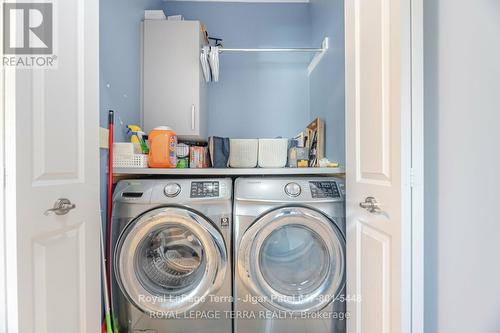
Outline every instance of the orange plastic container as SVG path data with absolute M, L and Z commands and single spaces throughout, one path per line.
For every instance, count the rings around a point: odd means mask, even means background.
M 176 168 L 177 162 L 176 150 L 177 142 L 177 135 L 170 127 L 162 126 L 154 129 L 150 132 L 148 138 L 150 150 L 149 151 L 149 156 L 148 163 L 150 168 Z

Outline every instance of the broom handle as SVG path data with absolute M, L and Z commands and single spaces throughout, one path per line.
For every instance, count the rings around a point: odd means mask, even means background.
M 108 124 L 109 135 L 108 140 L 108 173 L 107 196 L 107 227 L 106 240 L 107 250 L 106 254 L 107 272 L 106 277 L 108 286 L 110 286 L 111 262 L 111 228 L 112 206 L 113 167 L 113 153 L 114 131 L 114 111 L 111 110 L 109 111 Z M 109 292 L 108 293 L 108 297 L 110 297 Z
M 113 129 L 114 125 L 114 111 L 109 109 L 108 124 L 109 135 L 108 138 L 108 198 L 106 226 L 106 274 L 106 282 L 108 286 L 111 286 L 111 216 L 113 208 L 113 149 L 114 133 Z M 111 328 L 111 315 L 106 316 L 106 321 L 108 329 Z M 108 288 L 107 287 L 106 294 L 108 300 L 112 298 Z

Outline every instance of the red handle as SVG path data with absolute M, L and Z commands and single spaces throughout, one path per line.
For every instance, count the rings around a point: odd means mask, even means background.
M 109 299 L 112 299 L 109 291 L 111 285 L 110 281 L 111 267 L 111 222 L 112 210 L 113 178 L 113 153 L 114 131 L 114 111 L 111 110 L 109 111 L 108 124 L 109 135 L 108 140 L 108 172 L 107 195 L 107 227 L 106 238 L 107 252 L 106 256 L 107 266 L 107 272 L 106 277 L 109 288 L 108 287 Z

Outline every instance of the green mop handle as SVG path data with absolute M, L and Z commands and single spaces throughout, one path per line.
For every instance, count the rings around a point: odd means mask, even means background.
M 113 333 L 111 321 L 111 316 L 109 312 L 105 314 L 106 329 L 106 333 Z
M 102 222 L 100 222 L 100 230 L 101 258 L 101 262 L 102 268 L 101 266 L 103 281 L 103 287 L 105 295 L 104 296 L 104 304 L 106 328 L 106 333 L 113 333 L 113 328 L 111 320 L 110 307 L 110 302 L 109 298 L 106 268 L 105 258 L 105 254 L 103 240 L 104 239 L 102 229 Z

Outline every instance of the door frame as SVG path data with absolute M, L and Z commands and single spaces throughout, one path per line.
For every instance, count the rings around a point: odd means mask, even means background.
M 6 237 L 5 228 L 6 224 L 5 207 L 5 151 L 4 147 L 5 143 L 5 111 L 6 109 L 5 100 L 6 102 L 4 86 L 5 88 L 5 79 L 4 70 L 2 67 L 0 70 L 0 118 L 0 171 L 0 185 L 2 189 L 0 192 L 0 332 L 7 332 L 7 322 L 6 275 L 6 255 L 5 251 Z M 3 23 L 0 26 L 0 34 L 2 41 L 0 44 L 0 55 L 3 55 Z M 0 17 L 3 17 L 3 2 L 0 8 Z
M 424 116 L 424 0 L 411 0 L 411 83 L 411 170 L 410 175 L 411 197 L 410 225 L 411 235 L 411 295 L 411 333 L 424 333 L 424 230 L 425 226 L 424 211 Z
M 17 252 L 17 223 L 16 210 L 17 200 L 16 181 L 17 177 L 16 166 L 16 111 L 15 91 L 16 87 L 16 69 L 0 67 L 0 86 L 1 96 L 0 107 L 2 114 L 0 121 L 0 155 L 1 169 L 0 184 L 2 188 L 0 196 L 0 280 L 0 331 L 11 332 L 18 332 L 18 322 L 19 316 L 18 307 Z M 0 24 L 0 35 L 3 41 L 3 26 Z M 0 55 L 3 55 L 3 43 L 0 43 Z M 3 15 L 3 6 L 0 6 L 0 15 Z
M 409 54 L 402 54 L 404 59 L 410 59 L 402 62 L 402 73 L 407 76 L 402 78 L 411 84 L 403 86 L 402 97 L 401 133 L 403 150 L 401 155 L 402 161 L 402 214 L 401 218 L 402 262 L 402 290 L 401 299 L 402 332 L 415 333 L 424 333 L 424 93 L 424 21 L 423 0 L 409 0 L 401 2 L 402 17 L 409 17 L 410 19 L 402 24 L 402 34 L 410 38 L 402 38 L 403 50 L 410 50 Z
M 16 177 L 15 168 L 15 147 L 13 138 L 15 138 L 15 103 L 11 96 L 15 89 L 15 70 L 0 66 L 0 166 L 0 185 L 2 189 L 0 193 L 0 332 L 18 332 L 17 319 L 18 315 L 17 310 L 17 275 L 16 236 L 15 209 L 9 209 L 9 207 L 15 207 L 15 181 Z M 0 24 L 0 55 L 3 55 L 3 24 Z M 3 0 L 0 4 L 0 18 L 4 15 Z
M 424 67 L 423 32 L 424 28 L 423 5 L 423 0 L 401 0 L 401 17 L 406 20 L 401 23 L 402 62 L 402 82 L 409 82 L 402 85 L 401 114 L 401 142 L 402 146 L 401 157 L 401 253 L 401 331 L 407 333 L 424 333 L 424 116 L 423 101 Z

